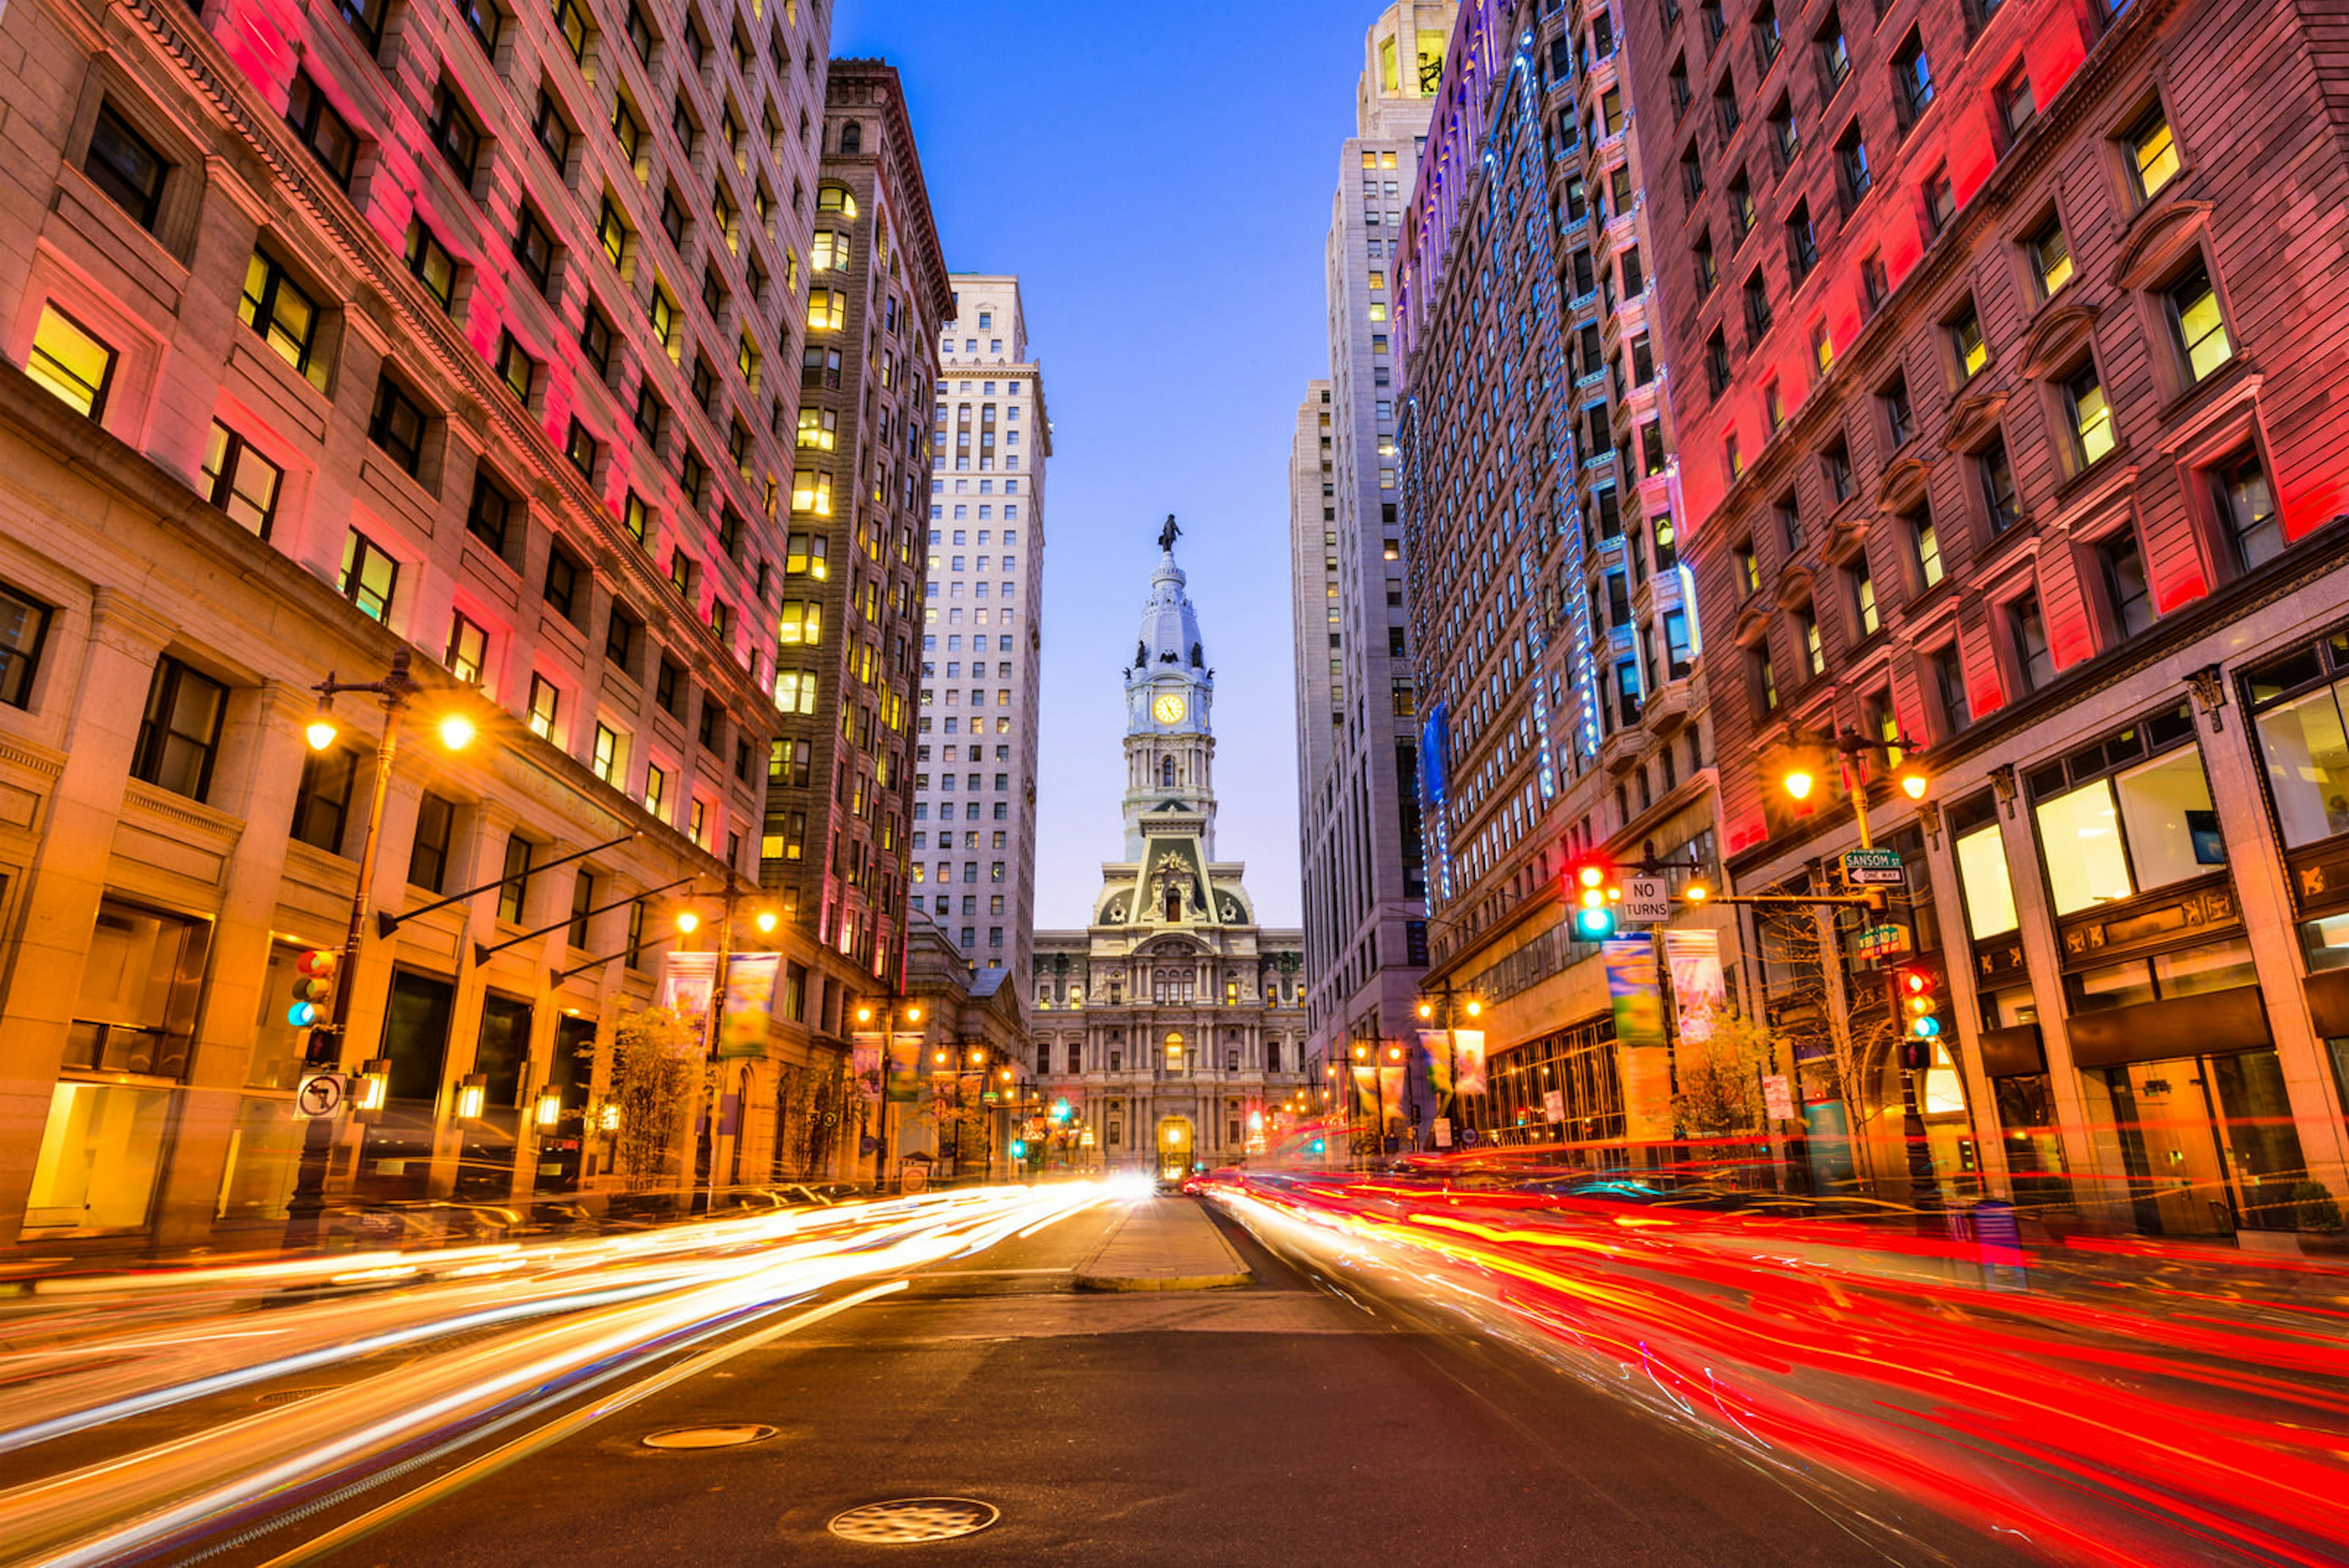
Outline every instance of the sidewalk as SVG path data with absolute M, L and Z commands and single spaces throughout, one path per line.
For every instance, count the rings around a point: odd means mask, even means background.
M 1112 1226 L 1090 1258 L 1076 1271 L 1074 1282 L 1078 1289 L 1109 1291 L 1160 1291 L 1208 1289 L 1246 1284 L 1253 1275 L 1216 1227 L 1203 1206 L 1189 1199 L 1154 1197 L 1133 1202 Z

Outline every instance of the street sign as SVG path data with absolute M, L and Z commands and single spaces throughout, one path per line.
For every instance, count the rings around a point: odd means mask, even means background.
M 1671 912 L 1667 881 L 1661 876 L 1631 876 L 1624 878 L 1621 884 L 1623 896 L 1618 907 L 1619 919 L 1627 924 L 1661 924 L 1669 920 Z
M 1848 850 L 1841 857 L 1846 881 L 1853 887 L 1870 886 L 1899 887 L 1905 885 L 1905 867 L 1898 851 L 1887 848 Z
M 301 1078 L 297 1090 L 296 1104 L 300 1115 L 316 1119 L 333 1116 L 340 1110 L 346 1099 L 347 1085 L 345 1077 L 338 1073 L 329 1071 L 306 1074 Z
M 1910 951 L 1911 944 L 1909 928 L 1900 925 L 1884 924 L 1865 929 L 1857 933 L 1855 942 L 1860 956 L 1870 959 Z
M 1795 1115 L 1789 1079 L 1785 1075 L 1771 1075 L 1763 1078 L 1766 1114 L 1774 1120 L 1791 1120 Z
M 1451 1118 L 1438 1116 L 1433 1122 L 1433 1146 L 1439 1149 L 1451 1147 L 1453 1144 Z
M 1544 1108 L 1546 1118 L 1552 1123 L 1561 1124 L 1566 1120 L 1563 1093 L 1555 1087 L 1544 1090 Z

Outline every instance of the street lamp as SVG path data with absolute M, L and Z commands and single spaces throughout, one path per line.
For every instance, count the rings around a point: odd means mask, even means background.
M 372 682 L 341 683 L 332 671 L 313 688 L 321 699 L 318 711 L 305 727 L 305 739 L 313 750 L 322 752 L 334 745 L 340 731 L 331 713 L 335 697 L 349 692 L 377 696 L 384 713 L 348 923 L 329 1023 L 311 1032 L 303 1052 L 305 1067 L 338 1066 L 357 986 L 357 971 L 392 768 L 396 760 L 402 717 L 410 701 L 427 689 L 410 675 L 411 650 L 403 646 L 394 650 L 384 677 Z M 331 1117 L 316 1116 L 305 1123 L 303 1149 L 288 1206 L 287 1246 L 294 1249 L 313 1244 L 325 1199 L 326 1174 L 332 1152 L 335 1123 Z M 468 722 L 457 741 L 444 723 L 440 740 L 453 751 L 471 742 L 471 727 Z
M 710 1098 L 704 1123 L 708 1168 L 704 1212 L 715 1213 L 719 1175 L 718 1123 L 722 1087 L 719 1061 L 724 1002 L 732 959 L 732 947 L 738 908 L 746 895 L 734 867 L 729 866 L 721 891 L 717 948 L 704 1025 L 704 1057 L 710 1070 Z M 700 929 L 701 915 L 689 906 L 680 909 L 673 920 L 679 934 L 689 937 Z M 753 921 L 761 932 L 771 931 L 778 921 L 772 909 L 761 909 Z M 746 1084 L 750 1066 L 743 1066 Z
M 882 1022 L 880 1055 L 877 1066 L 879 1096 L 876 1119 L 874 1196 L 879 1197 L 885 1189 L 888 1147 L 888 1099 L 887 1095 L 888 1051 L 896 1014 L 896 996 L 893 993 L 885 999 L 878 1012 Z M 858 1004 L 855 1014 L 859 1025 L 869 1025 L 875 1018 L 875 1009 L 869 1002 Z M 919 1024 L 923 1015 L 919 1003 L 909 1004 L 904 1009 L 905 1021 L 910 1024 Z

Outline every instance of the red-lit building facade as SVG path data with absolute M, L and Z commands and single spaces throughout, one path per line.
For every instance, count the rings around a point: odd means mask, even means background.
M 2300 1180 L 2341 1184 L 2349 927 L 2349 789 L 2336 682 L 2349 673 L 2343 446 L 2332 411 L 2349 379 L 2339 345 L 2349 313 L 2349 154 L 2333 129 L 2349 84 L 2304 9 L 2140 0 L 2116 12 L 2088 0 L 1641 0 L 1628 16 L 1640 89 L 1661 307 L 1719 754 L 1728 871 L 1741 891 L 1822 886 L 1823 864 L 1856 843 L 1853 815 L 1832 784 L 1799 808 L 1780 781 L 1806 742 L 1830 728 L 1922 745 L 1934 784 L 1921 805 L 1877 786 L 1874 836 L 1903 857 L 1910 897 L 1894 920 L 1946 975 L 1953 1044 L 1924 1076 L 1924 1115 L 1943 1179 L 1979 1167 L 1995 1187 L 2106 1221 L 2190 1235 L 2290 1229 Z M 1808 988 L 1849 1019 L 1884 1008 L 1882 981 L 1839 932 L 1809 959 L 1755 974 L 1772 1014 Z M 1888 1061 L 1856 1088 L 1871 1138 L 1899 1136 L 1899 1076 Z
M 954 305 L 896 71 L 882 61 L 838 60 L 830 66 L 811 249 L 780 618 L 776 701 L 781 729 L 771 759 L 762 874 L 787 914 L 879 992 L 900 984 L 907 906 L 912 784 L 908 774 L 926 565 L 931 424 L 939 333 Z
M 779 503 L 792 472 L 828 26 L 812 1 L 570 0 L 517 7 L 356 0 L 315 10 L 242 0 L 113 9 L 17 0 L 3 15 L 9 154 L 0 182 L 0 1235 L 51 1244 L 200 1243 L 281 1226 L 303 1129 L 292 1105 L 302 1041 L 283 1021 L 296 953 L 342 942 L 375 779 L 376 703 L 346 696 L 335 744 L 305 749 L 315 681 L 374 680 L 404 653 L 423 686 L 385 791 L 372 903 L 400 925 L 365 942 L 343 1057 L 388 1091 L 380 1115 L 336 1123 L 330 1197 L 504 1203 L 593 1186 L 612 1160 L 605 1112 L 613 1020 L 648 1000 L 679 909 L 697 907 L 709 942 L 727 873 L 757 884 L 787 545 Z M 727 1174 L 793 1173 L 824 1162 L 807 1085 L 839 1060 L 844 999 L 874 982 L 805 925 L 769 939 L 789 961 L 774 1032 L 721 1127 Z M 453 707 L 476 722 L 471 746 L 444 750 L 428 720 Z

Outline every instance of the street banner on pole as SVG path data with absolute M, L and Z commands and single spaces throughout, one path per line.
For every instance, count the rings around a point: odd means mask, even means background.
M 1785 1075 L 1768 1075 L 1762 1079 L 1767 1116 L 1775 1120 L 1792 1120 L 1796 1114 L 1788 1076 Z
M 1487 1088 L 1485 1064 L 1485 1035 L 1483 1030 L 1457 1030 L 1452 1031 L 1455 1090 L 1459 1095 L 1484 1095 Z
M 1654 945 L 1651 938 L 1644 935 L 1636 938 L 1611 940 L 1601 944 L 1619 1047 L 1628 1049 L 1666 1044 Z
M 1406 1068 L 1402 1063 L 1382 1064 L 1379 1067 L 1380 1085 L 1386 1120 L 1390 1124 L 1400 1124 L 1405 1119 Z
M 1725 983 L 1721 961 L 1718 932 L 1711 929 L 1667 929 L 1663 938 L 1666 962 L 1671 981 L 1678 1036 L 1682 1041 L 1708 1042 L 1713 1036 L 1715 1022 L 1726 1006 Z
M 882 1038 L 879 1032 L 861 1031 L 852 1034 L 852 1075 L 859 1098 L 869 1105 L 881 1099 L 882 1063 Z
M 692 1032 L 697 1042 L 707 1041 L 711 987 L 716 966 L 716 954 L 672 952 L 662 955 L 660 977 L 656 991 L 656 1003 L 673 1012 Z
M 1661 1044 L 1618 1050 L 1623 1083 L 1627 1137 L 1635 1144 L 1669 1141 L 1674 1130 L 1671 1097 L 1671 1059 L 1669 1051 Z
M 1419 1044 L 1425 1059 L 1431 1088 L 1439 1096 L 1452 1094 L 1454 1079 L 1451 1046 L 1447 1030 L 1423 1030 L 1419 1032 Z
M 887 1070 L 885 1096 L 889 1103 L 912 1104 L 917 1099 L 919 1060 L 923 1036 L 919 1033 L 895 1033 L 889 1037 L 887 1050 Z
M 1363 1119 L 1375 1121 L 1379 1113 L 1379 1087 L 1375 1069 L 1368 1064 L 1351 1068 L 1355 1088 L 1359 1096 L 1360 1114 Z
M 1449 1116 L 1437 1116 L 1433 1123 L 1433 1147 L 1439 1149 L 1449 1149 L 1453 1145 L 1452 1125 Z
M 725 1006 L 719 1051 L 721 1057 L 764 1057 L 766 1051 L 773 991 L 781 971 L 781 955 L 775 952 L 731 954 L 726 975 Z

